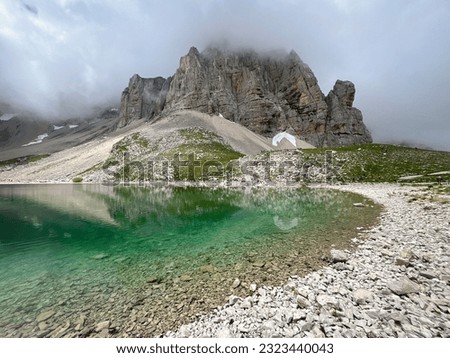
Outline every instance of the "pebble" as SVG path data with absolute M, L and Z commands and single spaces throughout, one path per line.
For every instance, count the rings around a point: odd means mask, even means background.
M 95 328 L 95 332 L 101 332 L 105 330 L 109 330 L 110 325 L 110 321 L 104 321 L 99 323 L 98 323 Z
M 37 316 L 36 320 L 38 323 L 46 321 L 50 318 L 55 315 L 56 312 L 51 310 L 49 311 L 47 311 L 43 312 Z
M 232 286 L 233 290 L 234 289 L 238 288 L 241 284 L 241 281 L 237 278 L 233 281 Z

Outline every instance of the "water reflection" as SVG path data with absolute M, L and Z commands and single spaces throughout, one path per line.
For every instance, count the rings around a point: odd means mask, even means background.
M 293 272 L 293 262 L 300 271 L 299 257 L 309 257 L 312 249 L 319 249 L 320 241 L 334 243 L 339 234 L 360 225 L 366 210 L 355 209 L 351 203 L 363 200 L 351 194 L 324 190 L 291 189 L 285 190 L 247 190 L 165 187 L 115 187 L 96 185 L 17 185 L 0 187 L 0 335 L 2 335 L 2 321 L 11 333 L 16 322 L 33 330 L 36 315 L 43 310 L 65 301 L 61 320 L 74 319 L 81 309 L 104 318 L 112 311 L 123 312 L 124 303 L 131 296 L 141 295 L 142 288 L 156 281 L 161 292 L 151 290 L 145 293 L 149 299 L 146 310 L 157 310 L 155 302 L 160 302 L 159 310 L 154 314 L 165 318 L 166 306 L 180 295 L 189 302 L 191 293 L 198 296 L 201 288 L 208 295 L 217 297 L 209 304 L 218 305 L 237 275 L 253 281 L 263 276 L 270 281 Z M 171 318 L 173 324 L 179 315 L 175 313 Z M 33 337 L 34 331 L 25 334 Z

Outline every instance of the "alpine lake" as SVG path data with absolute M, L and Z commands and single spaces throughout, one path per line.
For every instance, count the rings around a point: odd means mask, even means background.
M 227 302 L 229 295 L 248 296 L 256 287 L 282 284 L 289 276 L 305 274 L 326 264 L 331 248 L 351 248 L 351 240 L 362 230 L 376 223 L 381 208 L 367 199 L 352 193 L 323 189 L 294 188 L 278 189 L 230 189 L 165 186 L 107 186 L 99 184 L 0 185 L 0 337 L 154 337 L 188 322 Z M 365 203 L 364 207 L 353 206 L 355 202 Z

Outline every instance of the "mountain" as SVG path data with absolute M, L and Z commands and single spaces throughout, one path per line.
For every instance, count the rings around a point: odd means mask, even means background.
M 117 126 L 118 116 L 118 109 L 114 108 L 103 109 L 99 109 L 89 117 L 81 118 L 69 118 L 54 120 L 45 119 L 35 114 L 25 112 L 15 111 L 4 104 L 0 104 L 0 161 L 37 155 L 54 153 L 69 148 L 78 146 L 97 138 L 101 138 L 106 135 L 114 131 Z
M 174 112 L 182 110 L 193 110 L 214 115 L 220 115 L 266 137 L 272 137 L 280 132 L 287 132 L 295 135 L 299 138 L 319 147 L 338 146 L 371 142 L 372 138 L 364 124 L 361 112 L 353 106 L 355 87 L 350 81 L 337 81 L 332 91 L 326 97 L 322 92 L 312 71 L 294 51 L 284 55 L 276 54 L 259 54 L 253 51 L 233 51 L 210 48 L 201 53 L 193 46 L 187 55 L 180 58 L 180 66 L 172 77 L 143 78 L 136 74 L 130 79 L 128 87 L 122 93 L 118 127 L 123 127 L 138 119 L 143 118 L 153 121 Z

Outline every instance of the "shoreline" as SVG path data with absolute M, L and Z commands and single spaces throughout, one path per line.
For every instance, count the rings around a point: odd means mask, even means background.
M 346 202 L 342 224 L 337 223 L 323 231 L 312 227 L 301 235 L 280 234 L 262 237 L 251 242 L 243 241 L 232 249 L 220 248 L 210 248 L 196 258 L 196 263 L 178 262 L 175 258 L 159 263 L 155 262 L 152 267 L 159 270 L 146 270 L 150 265 L 141 266 L 139 261 L 123 253 L 91 256 L 91 259 L 100 260 L 100 265 L 112 264 L 122 271 L 129 262 L 133 263 L 128 269 L 138 286 L 129 286 L 124 285 L 112 286 L 106 282 L 93 286 L 75 284 L 81 282 L 74 274 L 64 278 L 65 285 L 59 285 L 58 293 L 38 300 L 49 302 L 35 309 L 31 309 L 24 315 L 14 313 L 13 327 L 8 320 L 0 320 L 1 335 L 32 337 L 161 337 L 166 331 L 187 323 L 225 303 L 230 295 L 250 295 L 258 287 L 265 285 L 281 285 L 293 274 L 304 275 L 323 266 L 329 259 L 327 254 L 334 244 L 344 249 L 353 247 L 350 239 L 366 228 L 371 227 L 377 220 L 379 210 L 370 200 L 366 209 L 353 208 L 352 203 L 365 202 L 363 196 L 343 195 L 334 190 L 323 189 L 317 198 L 319 204 L 323 199 L 330 201 L 330 207 L 336 208 L 341 199 Z M 55 283 L 42 279 L 40 286 L 48 285 L 46 291 L 52 292 Z M 23 307 L 34 307 L 32 294 L 28 300 L 21 300 Z M 107 330 L 97 328 L 101 322 L 110 322 Z M 43 323 L 41 314 L 55 313 Z M 48 190 L 58 191 L 57 187 Z
M 326 185 L 318 186 L 361 194 L 384 206 L 385 210 L 381 215 L 379 224 L 368 231 L 366 239 L 352 239 L 358 245 L 355 251 L 334 252 L 335 263 L 301 277 L 293 276 L 281 287 L 260 287 L 253 295 L 246 297 L 229 296 L 228 303 L 201 317 L 194 322 L 180 327 L 174 331 L 166 332 L 165 337 L 274 337 L 305 337 L 310 338 L 339 337 L 368 337 L 373 338 L 404 337 L 450 337 L 450 259 L 449 252 L 450 230 L 449 226 L 450 204 L 409 200 L 419 189 L 415 187 L 405 187 L 394 184 L 348 184 L 344 186 Z
M 313 189 L 330 189 L 360 194 L 384 207 L 376 225 L 355 235 L 350 241 L 352 248 L 339 250 L 331 254 L 336 262 L 313 268 L 300 276 L 292 276 L 293 270 L 287 271 L 280 286 L 260 286 L 231 293 L 220 301 L 229 303 L 196 316 L 194 320 L 171 331 L 159 331 L 156 336 L 163 337 L 360 337 L 450 337 L 450 271 L 449 267 L 450 215 L 450 196 L 445 196 L 446 202 L 435 203 L 413 199 L 423 187 L 392 184 L 353 184 L 337 185 L 316 184 L 307 186 Z M 238 185 L 229 189 L 274 188 L 283 189 L 278 185 L 244 185 Z M 85 325 L 86 332 L 93 323 L 102 319 L 98 316 L 95 321 Z M 184 182 L 168 183 L 186 186 Z M 99 332 L 104 336 L 117 336 L 103 333 Z M 197 182 L 187 186 L 199 186 Z M 46 182 L 37 184 L 59 184 Z M 89 185 L 102 183 L 81 183 Z M 75 185 L 80 183 L 60 183 Z

